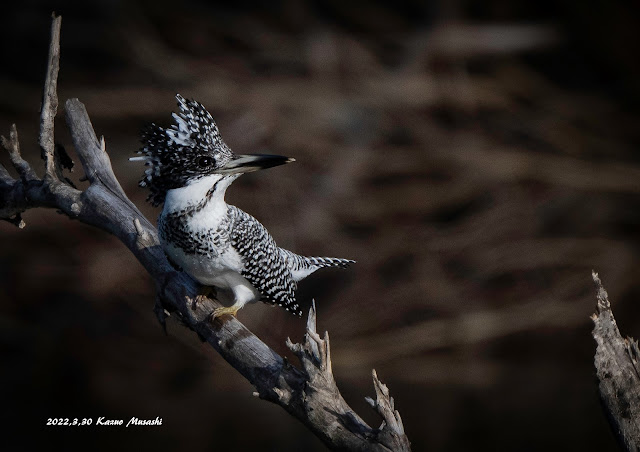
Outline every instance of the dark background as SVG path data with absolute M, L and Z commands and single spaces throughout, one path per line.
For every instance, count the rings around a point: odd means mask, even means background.
M 281 246 L 307 254 L 355 258 L 359 264 L 346 271 L 321 271 L 303 283 L 298 296 L 306 306 L 317 299 L 319 328 L 330 330 L 335 377 L 346 399 L 373 426 L 381 422 L 362 399 L 374 394 L 370 374 L 373 367 L 394 395 L 414 450 L 615 450 L 616 446 L 600 408 L 593 365 L 592 313 L 596 307 L 591 269 L 600 272 L 623 334 L 640 336 L 638 227 L 640 223 L 639 101 L 640 97 L 639 8 L 635 2 L 538 1 L 374 2 L 317 1 L 238 2 L 233 8 L 197 1 L 100 1 L 57 4 L 31 0 L 4 5 L 0 38 L 0 133 L 17 124 L 24 156 L 41 171 L 37 141 L 38 110 L 46 64 L 51 10 L 62 14 L 62 56 L 59 83 L 60 100 L 76 96 L 86 105 L 98 135 L 104 135 L 116 174 L 130 197 L 153 220 L 160 212 L 144 202 L 147 193 L 135 185 L 144 168 L 126 160 L 139 146 L 139 130 L 150 121 L 169 125 L 176 92 L 203 102 L 216 118 L 226 142 L 237 152 L 269 152 L 296 157 L 296 164 L 242 177 L 230 188 L 227 199 L 262 220 Z M 218 356 L 175 321 L 165 336 L 152 313 L 154 290 L 148 275 L 115 238 L 50 211 L 35 210 L 25 213 L 26 229 L 0 224 L 0 394 L 4 450 L 26 450 L 39 442 L 48 449 L 123 450 L 323 450 L 323 444 L 281 409 L 250 396 L 254 389 Z M 277 351 L 286 355 L 285 338 L 301 339 L 305 322 L 261 303 L 241 310 L 239 319 Z M 48 417 L 163 418 L 162 427 L 44 427 Z M 55 138 L 72 152 L 69 136 L 60 114 Z

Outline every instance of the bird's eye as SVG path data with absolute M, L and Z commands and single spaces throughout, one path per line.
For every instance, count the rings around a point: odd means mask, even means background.
M 200 168 L 208 168 L 214 165 L 214 159 L 210 157 L 206 156 L 205 156 L 198 158 L 197 163 Z

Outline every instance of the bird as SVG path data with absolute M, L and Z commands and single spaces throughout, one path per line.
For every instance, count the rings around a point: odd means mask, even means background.
M 158 221 L 158 233 L 162 247 L 170 262 L 184 271 L 203 287 L 196 300 L 200 300 L 212 288 L 232 291 L 233 305 L 216 308 L 211 314 L 212 320 L 223 315 L 237 316 L 238 310 L 247 304 L 260 301 L 279 306 L 300 317 L 303 311 L 295 297 L 298 282 L 317 270 L 326 267 L 348 267 L 355 260 L 329 257 L 307 257 L 279 247 L 265 227 L 255 218 L 237 207 L 225 202 L 226 189 L 242 174 L 290 163 L 296 159 L 279 155 L 257 154 L 235 154 L 222 139 L 217 125 L 212 116 L 201 103 L 176 94 L 180 113 L 171 113 L 175 123 L 166 128 L 152 123 L 142 133 L 142 146 L 130 161 L 144 161 L 147 168 L 138 185 L 151 190 L 147 200 L 154 206 L 163 205 Z

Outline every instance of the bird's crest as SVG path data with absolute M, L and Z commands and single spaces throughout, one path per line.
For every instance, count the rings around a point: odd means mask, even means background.
M 187 100 L 178 93 L 176 97 L 181 113 L 172 113 L 175 123 L 166 129 L 153 123 L 143 131 L 142 140 L 143 147 L 138 151 L 139 157 L 134 157 L 129 160 L 143 160 L 148 167 L 139 183 L 140 187 L 149 187 L 151 192 L 147 200 L 156 206 L 164 202 L 167 190 L 184 186 L 190 182 L 207 174 L 198 163 L 201 157 L 212 158 L 218 165 L 210 165 L 212 168 L 225 163 L 233 157 L 233 153 L 223 141 L 213 118 L 201 103 L 194 100 Z

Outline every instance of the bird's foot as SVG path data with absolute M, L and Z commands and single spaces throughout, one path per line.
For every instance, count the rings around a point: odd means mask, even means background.
M 233 306 L 225 307 L 221 307 L 214 309 L 214 310 L 211 314 L 211 318 L 212 322 L 215 319 L 224 315 L 231 315 L 235 317 L 237 316 L 237 312 L 241 307 L 240 306 L 232 305 Z
M 207 286 L 202 286 L 199 290 L 197 295 L 193 298 L 187 296 L 187 300 L 191 305 L 192 310 L 196 310 L 198 304 L 203 302 L 212 295 L 215 295 L 215 288 Z

